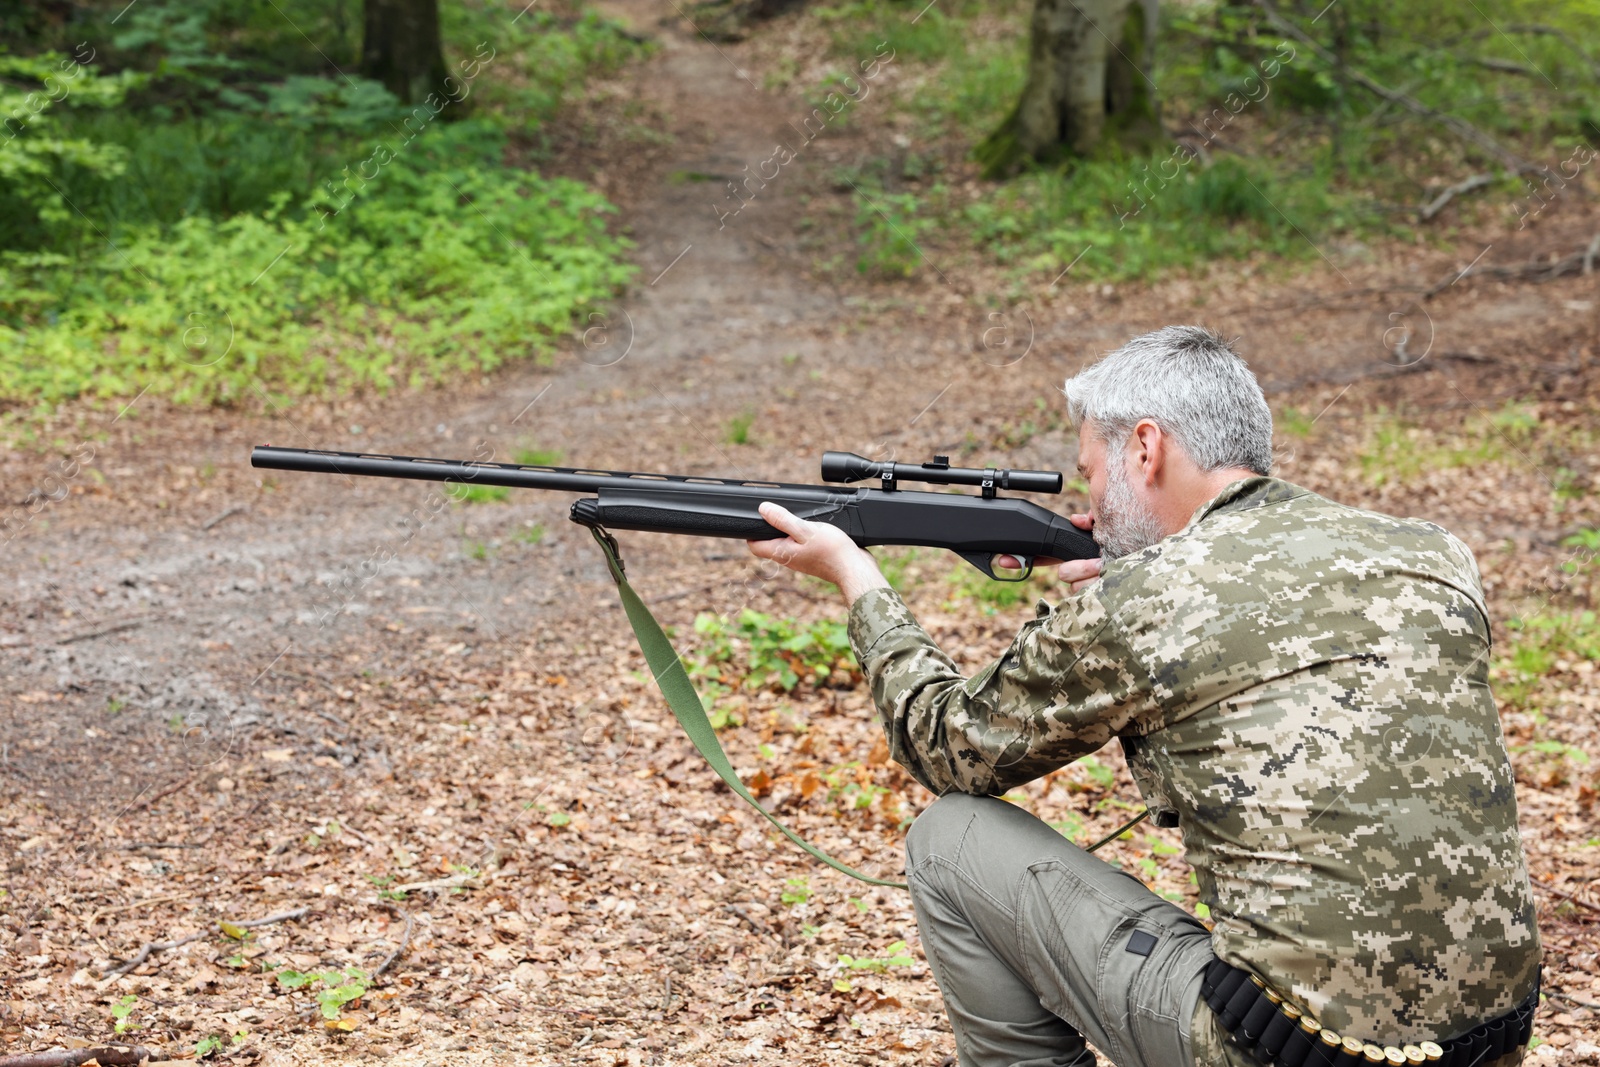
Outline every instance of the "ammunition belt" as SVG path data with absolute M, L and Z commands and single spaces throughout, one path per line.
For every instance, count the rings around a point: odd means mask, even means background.
M 1216 1014 L 1232 1042 L 1247 1051 L 1258 1063 L 1280 1067 L 1364 1067 L 1369 1064 L 1422 1065 L 1429 1067 L 1484 1067 L 1529 1041 L 1539 997 L 1539 982 L 1523 1002 L 1508 1012 L 1442 1042 L 1425 1041 L 1399 1046 L 1382 1046 L 1328 1030 L 1265 985 L 1259 977 L 1215 958 L 1205 971 L 1200 994 Z

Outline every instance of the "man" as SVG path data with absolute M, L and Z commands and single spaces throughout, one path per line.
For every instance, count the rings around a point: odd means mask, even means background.
M 1053 608 L 1041 600 L 1004 657 L 964 679 L 884 580 L 873 559 L 840 531 L 763 503 L 762 514 L 789 537 L 750 544 L 753 553 L 838 584 L 849 606 L 849 636 L 882 713 L 892 756 L 940 798 L 919 816 L 907 837 L 907 874 L 924 948 L 945 999 L 962 1065 L 1093 1065 L 1087 1040 L 1123 1067 L 1428 1061 L 1459 1067 L 1520 1063 L 1536 997 L 1540 945 L 1517 825 L 1512 773 L 1487 679 L 1489 630 L 1479 575 L 1469 549 L 1439 526 L 1347 508 L 1271 476 L 1271 415 L 1257 382 L 1227 341 L 1200 327 L 1169 327 L 1135 339 L 1064 385 L 1092 510 L 1073 521 L 1092 531 L 1104 558 L 1060 564 L 1073 592 Z M 1117 737 L 1157 825 L 1180 826 L 1213 930 L 996 796 L 1096 750 Z

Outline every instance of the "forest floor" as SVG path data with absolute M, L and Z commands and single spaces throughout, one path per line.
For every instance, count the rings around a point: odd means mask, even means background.
M 1060 380 L 1130 336 L 1169 322 L 1201 321 L 1237 335 L 1278 416 L 1281 476 L 1343 501 L 1445 524 L 1477 552 L 1496 623 L 1496 674 L 1547 956 L 1536 1062 L 1600 1065 L 1600 786 L 1593 533 L 1600 524 L 1600 297 L 1593 274 L 1539 282 L 1471 273 L 1424 296 L 1474 263 L 1519 265 L 1600 230 L 1600 211 L 1575 194 L 1526 231 L 1462 229 L 1451 246 L 1329 246 L 1307 265 L 1235 262 L 1152 285 L 1028 284 L 931 233 L 912 279 L 874 282 L 852 272 L 851 190 L 830 175 L 900 144 L 895 110 L 872 96 L 812 139 L 799 134 L 816 47 L 804 22 L 783 19 L 744 42 L 711 44 L 658 0 L 614 0 L 605 7 L 660 44 L 654 55 L 593 88 L 552 141 L 561 170 L 594 182 L 618 203 L 642 273 L 632 291 L 552 366 L 512 366 L 455 388 L 243 410 L 176 410 L 147 397 L 108 410 L 72 405 L 0 463 L 7 505 L 27 516 L 0 555 L 0 1053 L 133 1039 L 172 1059 L 205 1051 L 235 1063 L 943 1064 L 954 1047 L 904 893 L 851 882 L 796 851 L 718 783 L 685 742 L 650 683 L 589 534 L 565 522 L 565 494 L 444 502 L 430 484 L 261 473 L 246 464 L 252 443 L 495 459 L 541 449 L 569 465 L 811 482 L 826 448 L 916 461 L 936 454 L 1070 472 L 1075 446 L 1060 417 Z M 904 826 L 932 798 L 886 759 L 868 694 L 850 674 L 749 691 L 730 669 L 722 735 L 734 764 L 790 824 L 837 857 L 889 878 L 901 873 Z M 741 647 L 693 621 L 707 613 L 733 632 L 744 609 L 810 624 L 843 618 L 830 589 L 758 568 L 739 543 L 624 533 L 630 576 L 697 662 Z M 917 616 L 965 669 L 1002 651 L 1046 581 L 1006 604 L 948 556 L 899 552 L 895 564 Z M 1011 798 L 1085 842 L 1121 823 L 1138 793 L 1110 750 L 1022 788 Z M 1195 903 L 1175 830 L 1140 830 L 1102 852 L 1173 898 Z M 724 191 L 771 157 L 779 140 L 800 150 L 742 206 Z M 198 936 L 111 977 L 146 944 Z M 1398 323 L 1411 332 L 1405 360 L 1388 344 Z M 69 492 L 28 492 L 57 474 Z M 783 88 L 762 74 L 784 59 Z M 891 61 L 880 86 L 908 75 Z

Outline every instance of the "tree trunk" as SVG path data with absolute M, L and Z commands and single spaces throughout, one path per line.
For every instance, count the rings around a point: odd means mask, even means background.
M 423 103 L 431 93 L 445 94 L 447 70 L 442 55 L 437 0 L 364 0 L 364 31 L 360 73 L 380 82 L 404 103 L 409 105 Z
M 1036 0 L 1033 16 L 1027 78 L 1017 106 L 997 130 L 974 151 L 987 177 L 1003 177 L 1030 160 L 1048 162 L 1063 158 L 1095 155 L 1110 144 L 1127 149 L 1151 143 L 1161 135 L 1149 73 L 1153 56 L 1157 0 Z

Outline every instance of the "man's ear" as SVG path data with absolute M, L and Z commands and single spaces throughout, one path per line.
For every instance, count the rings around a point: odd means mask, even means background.
M 1138 422 L 1132 430 L 1133 448 L 1133 457 L 1140 475 L 1147 486 L 1154 488 L 1163 475 L 1167 457 L 1166 436 L 1153 421 L 1146 419 Z

